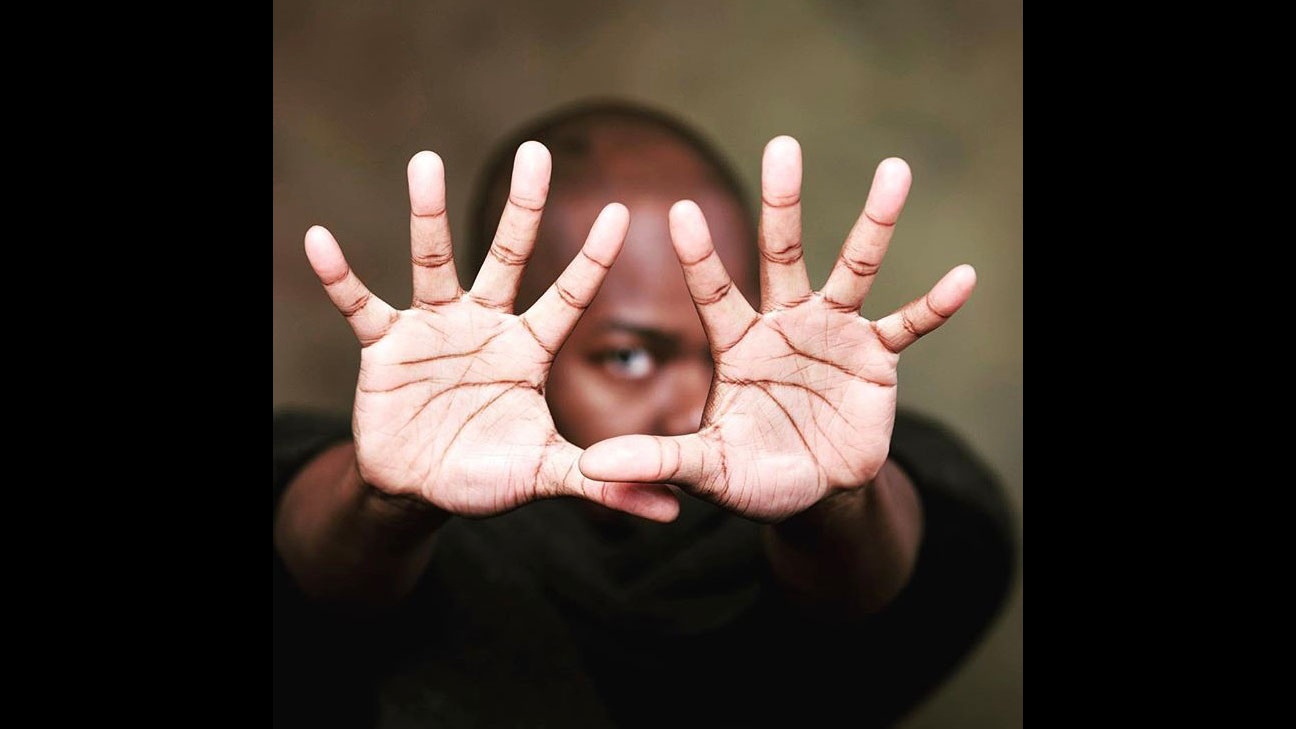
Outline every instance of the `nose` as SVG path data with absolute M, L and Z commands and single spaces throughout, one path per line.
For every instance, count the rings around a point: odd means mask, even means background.
M 666 378 L 667 395 L 663 399 L 663 407 L 659 421 L 661 435 L 684 435 L 698 430 L 712 379 L 713 367 L 709 359 L 704 361 L 700 358 L 674 362 L 670 376 Z

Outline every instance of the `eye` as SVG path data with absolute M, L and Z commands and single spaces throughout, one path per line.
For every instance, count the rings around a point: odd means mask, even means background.
M 615 376 L 627 379 L 639 379 L 649 376 L 655 368 L 655 363 L 652 356 L 647 349 L 640 347 L 622 347 L 608 350 L 601 357 L 604 367 Z

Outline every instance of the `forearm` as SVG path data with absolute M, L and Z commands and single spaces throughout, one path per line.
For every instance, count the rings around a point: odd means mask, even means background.
M 287 569 L 305 593 L 313 599 L 373 607 L 394 603 L 410 591 L 430 560 L 436 530 L 449 514 L 424 503 L 385 496 L 363 482 L 356 467 L 354 443 L 348 442 L 327 449 L 300 470 L 286 489 L 275 515 L 274 544 Z
M 794 601 L 817 613 L 846 617 L 876 612 L 886 606 L 905 586 L 915 564 L 922 531 L 922 512 L 918 494 L 911 480 L 898 465 L 889 459 L 871 484 L 824 499 L 816 505 L 777 524 L 767 525 L 763 531 L 765 550 L 775 576 Z

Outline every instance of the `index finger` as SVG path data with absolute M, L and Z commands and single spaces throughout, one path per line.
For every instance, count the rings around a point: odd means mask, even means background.
M 605 207 L 593 225 L 582 249 L 559 277 L 530 309 L 520 317 L 523 324 L 544 350 L 553 357 L 576 325 L 584 311 L 590 305 L 622 248 L 629 224 L 628 210 L 620 203 L 611 203 Z

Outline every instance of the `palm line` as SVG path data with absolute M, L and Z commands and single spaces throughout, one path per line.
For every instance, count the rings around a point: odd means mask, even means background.
M 728 378 L 717 374 L 717 381 L 739 387 L 754 385 L 772 385 L 788 387 L 802 390 L 817 398 L 849 425 L 855 427 L 833 402 L 816 389 L 805 384 L 775 379 L 745 379 Z
M 412 365 L 448 359 L 467 357 L 479 354 L 496 338 L 503 333 L 504 329 L 500 328 L 485 339 L 475 348 L 466 352 L 458 353 L 441 354 L 430 357 L 413 360 L 402 361 L 396 364 L 405 365 Z
M 524 388 L 538 390 L 538 386 L 527 380 L 490 380 L 475 382 L 460 382 L 444 389 L 432 395 L 423 404 L 406 422 L 403 427 L 406 427 L 420 416 L 432 402 L 445 395 L 463 389 L 473 387 L 481 387 L 500 384 L 510 385 L 509 389 Z
M 514 390 L 518 389 L 523 386 L 515 383 L 509 383 L 509 386 L 498 393 L 485 403 L 479 406 L 466 418 L 462 421 L 452 437 L 442 449 L 443 458 L 448 458 L 451 448 L 467 426 L 470 423 L 484 412 L 505 395 Z M 491 384 L 505 384 L 504 382 Z
M 767 386 L 760 384 L 754 385 L 769 398 L 783 414 L 787 419 L 793 430 L 797 435 L 808 455 L 815 464 L 818 470 L 822 470 L 822 467 L 801 430 L 797 425 L 795 420 L 785 406 L 768 390 Z

